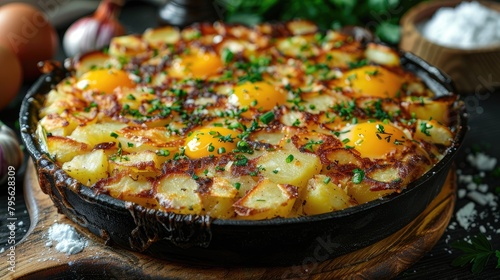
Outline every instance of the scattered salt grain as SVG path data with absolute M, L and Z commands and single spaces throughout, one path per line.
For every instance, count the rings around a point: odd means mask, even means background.
M 473 182 L 471 182 L 467 184 L 467 190 L 471 191 L 475 191 L 477 188 L 477 184 Z
M 456 212 L 456 218 L 458 222 L 463 228 L 468 229 L 471 225 L 473 221 L 474 221 L 477 214 L 477 212 L 475 209 L 475 204 L 474 202 L 470 202 Z
M 497 163 L 497 159 L 493 157 L 489 156 L 484 153 L 475 153 L 467 156 L 466 162 L 471 165 L 473 174 L 465 174 L 464 170 L 458 169 L 457 171 L 459 186 L 457 196 L 462 199 L 467 198 L 470 202 L 458 210 L 455 215 L 456 223 L 468 231 L 476 229 L 483 233 L 500 233 L 499 225 L 500 213 L 497 209 L 500 197 L 491 191 L 491 186 L 487 183 L 483 183 L 481 178 L 485 178 L 489 176 L 488 171 L 494 170 Z M 453 230 L 457 228 L 457 224 L 453 221 L 447 228 Z M 493 221 L 493 223 L 487 222 L 487 220 Z
M 467 197 L 476 203 L 481 205 L 484 206 L 488 204 L 488 200 L 487 196 L 483 194 L 476 191 L 472 191 L 467 194 Z
M 482 171 L 490 171 L 494 169 L 497 163 L 497 159 L 493 157 L 491 157 L 483 153 L 480 152 L 476 154 L 469 154 L 467 157 L 468 162 L 474 167 Z
M 456 223 L 454 222 L 452 222 L 448 225 L 448 229 L 453 230 L 457 229 L 456 228 Z
M 485 232 L 486 234 L 486 228 L 485 227 L 481 225 L 479 228 L 480 232 L 484 234 Z
M 497 12 L 475 1 L 471 2 L 463 2 L 454 8 L 450 7 L 440 8 L 428 22 L 424 23 L 421 30 L 424 37 L 438 44 L 451 47 L 466 49 L 477 48 L 500 43 L 500 13 Z
M 461 199 L 465 197 L 467 193 L 468 192 L 464 189 L 459 189 L 458 192 L 458 197 Z
M 485 184 L 480 184 L 479 186 L 478 184 L 477 190 L 479 190 L 481 192 L 485 193 L 489 190 L 489 186 Z
M 45 246 L 51 247 L 55 241 L 56 242 L 55 249 L 61 252 L 65 253 L 69 255 L 78 253 L 82 251 L 86 247 L 87 243 L 76 231 L 73 227 L 67 224 L 61 224 L 55 223 L 49 228 L 48 233 L 48 237 L 49 239 Z

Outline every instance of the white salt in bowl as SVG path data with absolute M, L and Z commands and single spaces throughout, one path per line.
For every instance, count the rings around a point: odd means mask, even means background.
M 424 37 L 422 33 L 422 26 L 425 22 L 429 21 L 432 17 L 440 8 L 447 7 L 453 8 L 463 2 L 463 0 L 449 0 L 445 1 L 438 1 L 422 2 L 411 9 L 401 18 L 402 33 L 400 47 L 402 50 L 411 52 L 422 58 L 431 64 L 439 68 L 451 77 L 459 93 L 466 94 L 471 94 L 487 92 L 491 92 L 500 87 L 500 44 L 464 49 L 464 48 L 440 45 Z M 476 1 L 485 6 L 500 13 L 500 3 L 489 1 Z

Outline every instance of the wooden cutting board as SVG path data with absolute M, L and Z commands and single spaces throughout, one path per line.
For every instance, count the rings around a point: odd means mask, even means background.
M 305 279 L 335 279 L 342 278 L 381 279 L 395 277 L 416 262 L 438 242 L 446 228 L 454 211 L 456 184 L 456 173 L 451 171 L 442 190 L 438 196 L 424 212 L 404 228 L 376 244 L 346 255 L 319 263 L 305 261 L 302 265 L 286 267 L 224 267 L 194 266 L 156 259 L 148 256 L 123 249 L 106 246 L 102 240 L 94 236 L 84 228 L 80 227 L 64 216 L 58 213 L 51 200 L 40 189 L 33 164 L 30 162 L 26 172 L 24 191 L 31 221 L 31 225 L 26 236 L 16 247 L 16 266 L 15 272 L 8 271 L 9 264 L 3 260 L 0 264 L 0 279 L 161 279 Z M 59 252 L 53 247 L 46 246 L 49 227 L 55 223 L 65 223 L 74 226 L 80 234 L 88 239 L 88 246 L 80 253 L 69 255 Z M 0 255 L 1 260 L 7 259 L 7 251 Z

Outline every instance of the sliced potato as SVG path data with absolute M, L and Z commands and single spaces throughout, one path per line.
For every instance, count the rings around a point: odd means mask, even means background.
M 156 192 L 155 196 L 163 210 L 180 214 L 200 214 L 202 210 L 202 201 L 199 193 L 198 192 L 198 185 L 192 177 L 186 174 L 172 174 L 167 175 L 156 182 L 155 188 Z
M 138 153 L 122 155 L 117 155 L 112 157 L 112 161 L 110 165 L 110 169 L 123 170 L 127 170 L 134 173 L 155 172 L 160 170 L 161 164 L 164 162 L 155 152 L 149 151 L 136 152 Z
M 147 29 L 143 35 L 143 39 L 151 46 L 155 47 L 159 47 L 170 44 L 174 44 L 180 40 L 180 32 L 178 28 L 171 26 L 163 26 L 165 27 Z
M 356 200 L 357 203 L 360 204 L 364 203 L 381 198 L 394 192 L 396 190 L 392 189 L 382 190 L 378 191 L 374 191 L 370 190 L 371 185 L 370 185 L 365 182 L 360 182 L 362 183 L 356 184 L 352 183 L 348 185 L 347 192 L 349 196 Z
M 108 177 L 108 160 L 106 155 L 103 150 L 95 150 L 91 152 L 86 154 L 75 156 L 72 160 L 67 162 L 62 165 L 62 169 L 68 173 L 72 177 L 84 185 L 91 186 L 100 180 Z
M 126 172 L 121 172 L 115 177 L 109 179 L 106 183 L 98 185 L 103 189 L 109 191 L 110 195 L 116 198 L 136 203 L 142 206 L 155 209 L 158 208 L 158 203 L 152 194 L 152 185 L 150 180 L 143 176 L 125 173 Z
M 74 121 L 76 119 L 70 119 L 61 117 L 55 114 L 51 114 L 42 118 L 39 123 L 45 130 L 48 133 L 55 136 L 69 136 L 78 125 L 78 123 Z
M 109 54 L 114 57 L 127 57 L 136 55 L 142 53 L 146 50 L 147 46 L 145 42 L 141 40 L 140 36 L 134 35 L 128 35 L 126 36 L 114 37 L 111 41 L 109 48 Z
M 309 57 L 313 56 L 318 55 L 319 49 L 315 46 L 309 43 L 313 40 L 313 36 L 309 35 L 299 35 L 293 36 L 288 38 L 278 39 L 276 46 L 278 50 L 286 56 L 295 57 L 301 56 L 304 57 Z
M 119 132 L 122 128 L 126 127 L 126 125 L 121 123 L 111 123 L 100 123 L 90 124 L 83 126 L 78 126 L 72 133 L 69 137 L 77 141 L 85 143 L 91 146 L 94 146 L 101 143 L 112 142 L 118 143 L 117 137 L 120 135 Z
M 235 214 L 233 206 L 235 199 L 226 197 L 207 196 L 203 198 L 203 206 L 204 212 L 202 213 L 211 217 L 225 219 L 233 218 L 237 214 Z
M 164 160 L 172 158 L 180 145 L 183 144 L 183 140 L 177 135 L 173 135 L 164 127 L 154 127 L 150 128 L 144 127 L 130 127 L 120 130 L 117 139 L 120 142 L 124 151 L 128 152 L 147 151 L 147 150 L 156 152 L 159 154 L 164 156 Z
M 82 109 L 88 106 L 87 102 L 83 100 L 72 94 L 62 91 L 51 90 L 47 95 L 45 103 L 45 108 L 41 109 L 40 114 L 42 117 L 53 114 L 58 115 L 62 114 L 66 111 L 74 111 L 78 109 Z
M 293 21 L 289 21 L 286 25 L 289 31 L 291 31 L 293 35 L 297 35 L 312 34 L 317 32 L 319 27 L 315 24 L 309 21 L 305 20 L 295 20 Z
M 112 62 L 111 57 L 107 54 L 103 53 L 99 51 L 94 51 L 96 52 L 91 52 L 83 55 L 76 60 L 74 66 L 76 70 L 76 77 L 81 77 L 85 73 L 91 70 L 96 69 L 107 68 L 111 66 Z
M 314 175 L 318 174 L 321 170 L 322 166 L 318 157 L 314 154 L 306 153 L 302 153 L 296 149 L 291 150 L 280 150 L 267 152 L 263 156 L 259 158 L 258 163 L 262 170 L 262 175 L 274 182 L 280 184 L 288 184 L 299 187 L 305 187 L 309 179 Z
M 70 139 L 70 138 L 58 136 L 47 136 L 46 141 L 48 152 L 54 160 L 59 163 L 64 163 L 70 161 L 75 157 L 82 154 L 88 153 L 91 149 L 87 144 Z
M 308 181 L 308 184 L 302 199 L 302 210 L 304 214 L 309 215 L 320 214 L 344 209 L 353 205 L 350 196 L 341 188 L 331 182 L 327 176 L 323 175 L 316 175 Z
M 297 188 L 287 185 L 277 184 L 267 179 L 265 179 L 241 199 L 234 204 L 235 212 L 244 219 L 250 219 L 254 220 L 263 219 L 268 219 L 276 217 L 286 217 L 289 215 L 297 197 Z
M 416 126 L 415 139 L 420 139 L 431 143 L 449 146 L 453 143 L 453 133 L 449 129 L 449 128 L 441 124 L 434 120 L 427 121 L 421 120 L 417 120 Z
M 392 49 L 386 46 L 373 43 L 369 43 L 365 51 L 365 55 L 367 59 L 373 62 L 384 65 L 389 66 L 396 66 L 400 65 L 400 61 L 398 53 Z
M 429 98 L 422 98 L 424 97 L 414 100 L 410 99 L 406 106 L 408 111 L 414 114 L 417 119 L 428 120 L 435 120 L 441 123 L 445 124 L 449 124 L 449 117 L 451 108 L 451 104 L 454 100 L 432 100 Z

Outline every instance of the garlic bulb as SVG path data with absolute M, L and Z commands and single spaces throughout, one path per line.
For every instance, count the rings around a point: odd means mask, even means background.
M 120 36 L 125 34 L 125 30 L 117 18 L 120 9 L 123 3 L 123 0 L 103 0 L 100 4 L 95 13 L 91 16 L 82 18 L 73 23 L 66 32 L 63 39 L 63 47 L 67 56 L 72 56 L 100 49 L 108 45 L 113 37 Z
M 22 165 L 24 158 L 23 153 L 15 132 L 6 125 L 0 121 L 0 183 L 4 183 L 8 176 L 9 166 L 11 166 L 17 169 Z

